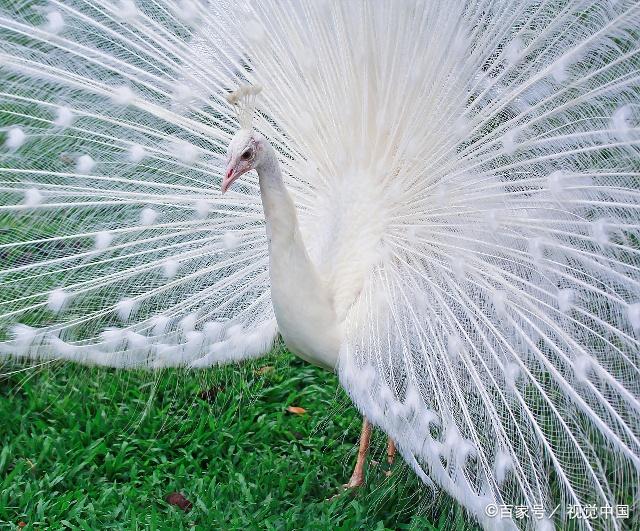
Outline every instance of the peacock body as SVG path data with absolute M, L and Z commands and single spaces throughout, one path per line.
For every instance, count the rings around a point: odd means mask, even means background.
M 298 355 L 334 370 L 359 410 L 394 439 L 406 461 L 426 484 L 447 490 L 484 528 L 565 528 L 576 506 L 614 507 L 637 500 L 640 468 L 639 381 L 640 341 L 640 5 L 635 1 L 522 1 L 494 0 L 390 2 L 182 1 L 12 0 L 0 8 L 0 113 L 4 134 L 0 157 L 0 353 L 42 363 L 54 359 L 121 367 L 207 366 L 259 356 L 269 351 L 279 330 Z M 252 112 L 256 95 L 250 90 L 240 99 L 239 115 L 225 97 L 245 84 L 263 87 L 250 131 L 268 142 L 284 191 L 266 228 L 265 180 L 249 171 L 222 196 L 228 144 Z M 619 529 L 630 522 L 604 513 L 574 522 L 584 528 Z M 527 507 L 527 517 L 519 520 L 492 509 L 501 503 Z

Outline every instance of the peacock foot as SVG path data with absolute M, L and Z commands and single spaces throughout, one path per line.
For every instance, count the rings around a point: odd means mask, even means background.
M 348 483 L 344 484 L 343 487 L 345 490 L 359 488 L 364 484 L 364 475 L 363 471 L 354 471 Z
M 357 474 L 355 470 L 348 482 L 342 485 L 342 488 L 335 494 L 326 500 L 330 502 L 338 498 L 342 495 L 347 491 L 352 491 L 360 487 L 364 484 L 364 473 L 358 473 Z

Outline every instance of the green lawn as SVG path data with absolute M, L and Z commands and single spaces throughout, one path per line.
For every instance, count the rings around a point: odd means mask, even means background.
M 0 528 L 17 529 L 20 522 L 27 523 L 25 529 L 258 529 L 425 529 L 462 528 L 460 511 L 446 499 L 432 500 L 400 460 L 387 479 L 384 464 L 369 467 L 367 487 L 335 496 L 351 473 L 361 421 L 334 376 L 306 364 L 281 349 L 266 358 L 239 366 L 229 366 L 201 372 L 169 371 L 150 373 L 79 367 L 65 364 L 13 372 L 20 367 L 0 366 L 0 439 Z M 194 504 L 188 513 L 164 501 L 167 495 L 178 490 Z M 385 437 L 377 432 L 372 459 L 384 462 Z M 303 407 L 308 412 L 297 416 L 286 411 L 288 405 Z M 207 401 L 198 396 L 203 390 L 210 390 Z

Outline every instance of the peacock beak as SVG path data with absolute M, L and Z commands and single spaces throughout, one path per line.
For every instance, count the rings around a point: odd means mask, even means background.
M 222 183 L 221 190 L 223 194 L 224 194 L 239 175 L 236 173 L 234 164 L 230 164 L 227 168 Z

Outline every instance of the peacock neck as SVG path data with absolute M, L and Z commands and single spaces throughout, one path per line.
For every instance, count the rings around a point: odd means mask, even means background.
M 266 222 L 269 247 L 269 270 L 271 282 L 271 297 L 279 330 L 289 349 L 303 359 L 330 370 L 336 367 L 340 341 L 340 334 L 333 305 L 332 297 L 309 257 L 300 232 L 294 203 L 286 188 L 275 151 L 267 143 L 266 150 L 257 169 L 262 201 Z
M 257 170 L 263 207 L 267 228 L 270 250 L 273 243 L 290 242 L 299 235 L 298 222 L 294 203 L 285 186 L 277 155 L 271 146 L 267 145 L 266 152 L 260 165 Z

